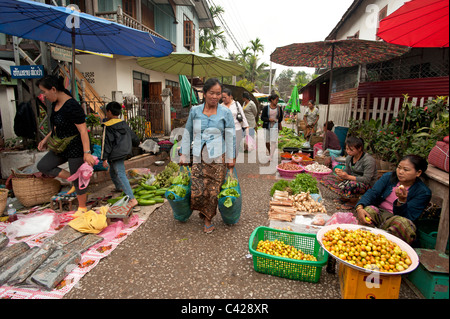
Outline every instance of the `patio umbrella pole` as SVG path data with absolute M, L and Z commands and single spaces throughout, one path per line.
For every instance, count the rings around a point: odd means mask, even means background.
M 330 75 L 329 94 L 328 100 L 328 104 L 326 116 L 326 120 L 325 124 L 328 122 L 329 118 L 329 113 L 331 101 L 332 89 L 333 74 L 334 64 L 335 45 L 333 42 L 332 47 L 331 64 Z M 327 134 L 325 134 L 323 144 L 324 145 L 326 144 Z M 325 133 L 327 129 L 327 126 L 325 126 Z
M 190 99 L 190 108 L 192 107 L 192 103 L 193 87 L 193 82 L 194 66 L 194 54 L 192 57 L 191 75 L 191 87 L 189 101 Z

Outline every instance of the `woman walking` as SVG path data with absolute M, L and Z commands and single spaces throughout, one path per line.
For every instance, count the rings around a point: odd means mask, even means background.
M 210 79 L 205 82 L 203 90 L 205 103 L 192 108 L 190 112 L 181 143 L 180 165 L 185 165 L 189 163 L 191 145 L 192 143 L 193 162 L 191 172 L 191 209 L 199 211 L 201 217 L 204 221 L 204 233 L 210 233 L 214 231 L 215 227 L 212 221 L 217 211 L 218 197 L 228 169 L 233 169 L 235 165 L 236 151 L 236 138 L 235 123 L 232 112 L 226 107 L 218 103 L 222 96 L 222 86 L 218 79 Z
M 37 165 L 39 171 L 51 177 L 58 177 L 64 179 L 68 179 L 71 175 L 75 174 L 81 165 L 85 162 L 94 167 L 95 163 L 95 159 L 91 154 L 90 141 L 85 120 L 86 115 L 80 105 L 70 94 L 64 87 L 62 78 L 58 78 L 54 76 L 46 76 L 37 82 L 37 86 L 41 89 L 46 99 L 52 103 L 52 112 L 50 116 L 50 133 L 38 144 L 38 151 L 44 151 L 48 145 L 49 152 L 41 159 Z M 75 179 L 74 185 L 78 201 L 78 211 L 87 211 L 87 194 L 88 188 L 80 189 L 78 179 Z M 69 172 L 58 167 L 68 161 Z

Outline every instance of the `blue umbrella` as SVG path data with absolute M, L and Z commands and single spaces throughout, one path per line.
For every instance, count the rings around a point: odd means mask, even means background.
M 72 66 L 74 70 L 75 49 L 128 56 L 143 57 L 161 57 L 169 55 L 173 50 L 171 42 L 165 39 L 151 35 L 147 32 L 138 30 L 113 22 L 74 10 L 68 7 L 60 7 L 27 0 L 0 0 L 0 32 L 23 38 L 52 43 L 72 48 L 73 56 Z

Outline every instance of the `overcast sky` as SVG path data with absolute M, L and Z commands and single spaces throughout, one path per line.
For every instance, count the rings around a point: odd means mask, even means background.
M 276 48 L 295 43 L 321 41 L 325 39 L 337 24 L 354 0 L 226 0 L 208 0 L 208 3 L 222 6 L 225 10 L 225 21 L 238 43 L 243 47 L 250 46 L 250 40 L 260 38 L 265 50 L 260 62 L 265 62 L 270 65 L 270 55 Z M 219 50 L 220 55 L 227 56 L 227 51 L 239 52 L 230 38 L 227 50 Z M 277 69 L 277 77 L 282 70 L 288 68 L 272 62 L 272 67 Z M 291 68 L 295 71 L 304 70 L 309 73 L 314 73 L 314 68 Z

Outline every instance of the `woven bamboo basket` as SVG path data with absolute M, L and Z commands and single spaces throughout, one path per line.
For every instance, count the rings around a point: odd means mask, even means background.
M 0 217 L 5 210 L 7 204 L 8 190 L 6 189 L 0 189 Z
M 26 207 L 30 207 L 41 204 L 50 202 L 52 197 L 58 193 L 61 187 L 61 183 L 57 180 L 52 178 L 38 178 L 33 175 L 19 176 L 18 177 L 16 173 L 12 179 L 12 184 L 13 190 L 15 197 L 19 200 L 22 205 Z

